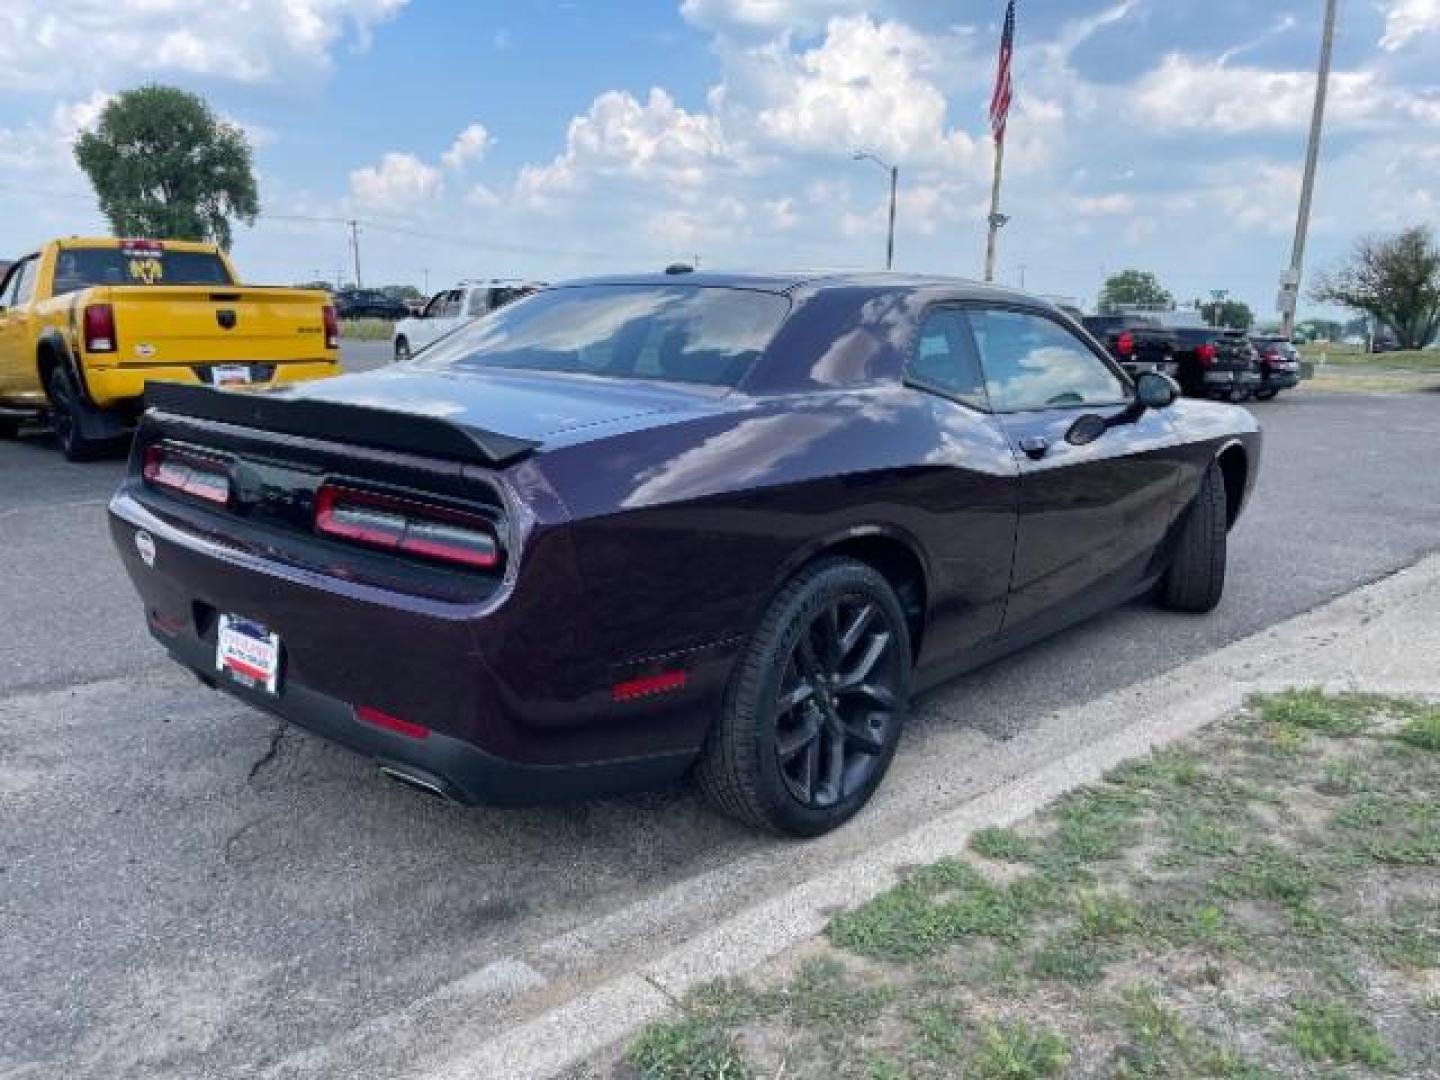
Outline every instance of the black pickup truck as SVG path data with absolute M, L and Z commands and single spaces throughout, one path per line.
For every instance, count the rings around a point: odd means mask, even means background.
M 1173 330 L 1177 339 L 1176 358 L 1179 363 L 1178 378 L 1184 392 L 1189 396 L 1222 398 L 1235 402 L 1246 400 L 1261 388 L 1262 379 L 1256 361 L 1256 353 L 1243 331 L 1203 327 L 1178 327 Z
M 1250 337 L 1251 342 L 1257 352 L 1261 382 L 1254 395 L 1261 401 L 1273 399 L 1281 390 L 1296 387 L 1300 380 L 1300 370 L 1299 355 L 1293 344 L 1287 339 L 1279 335 L 1268 334 Z
M 1176 357 L 1177 338 L 1175 332 L 1164 328 L 1155 318 L 1134 314 L 1110 314 L 1084 317 L 1081 321 L 1084 327 L 1132 377 L 1150 369 L 1178 378 L 1179 367 Z

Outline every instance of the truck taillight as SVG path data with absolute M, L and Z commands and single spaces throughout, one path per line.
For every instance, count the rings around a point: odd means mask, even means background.
M 1135 348 L 1134 335 L 1128 331 L 1124 331 L 1118 335 L 1116 342 L 1116 346 L 1118 353 L 1122 356 L 1129 356 L 1133 355 Z
M 1211 365 L 1216 359 L 1217 353 L 1216 348 L 1213 344 L 1205 343 L 1198 346 L 1195 351 L 1198 362 L 1204 365 Z
M 333 305 L 326 305 L 322 308 L 325 343 L 327 349 L 339 349 L 339 327 L 336 309 Z
M 410 499 L 326 484 L 317 491 L 315 502 L 315 527 L 318 533 L 375 548 L 478 569 L 491 569 L 499 563 L 499 545 L 492 523 L 485 517 Z
M 158 488 L 187 495 L 222 506 L 229 503 L 230 485 L 226 464 L 222 461 L 173 449 L 162 444 L 154 444 L 145 449 L 142 474 L 146 482 Z
M 121 250 L 128 253 L 159 253 L 164 251 L 164 245 L 162 241 L 145 239 L 124 239 L 120 243 Z
M 83 340 L 85 352 L 93 353 L 112 353 L 117 350 L 114 311 L 112 305 L 108 303 L 86 305 L 83 314 Z

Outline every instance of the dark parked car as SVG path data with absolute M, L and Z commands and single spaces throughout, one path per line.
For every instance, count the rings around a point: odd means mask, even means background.
M 379 290 L 351 290 L 335 293 L 335 303 L 339 317 L 343 319 L 357 319 L 368 318 L 394 321 L 407 317 L 411 311 L 405 302 L 394 298 Z
M 867 801 L 892 760 L 912 694 L 1131 597 L 1152 591 L 1167 608 L 1202 613 L 1221 599 L 1228 535 L 1256 476 L 1261 436 L 1245 410 L 1177 398 L 1173 380 L 1148 372 L 1135 382 L 1043 300 L 959 281 L 895 275 L 814 277 L 693 274 L 597 280 L 547 288 L 461 330 L 407 364 L 263 393 L 153 384 L 127 476 L 109 506 L 113 538 L 142 599 L 151 634 L 200 680 L 373 758 L 392 779 L 463 802 L 524 802 L 662 784 L 691 770 L 714 803 L 743 820 L 789 834 L 816 835 L 844 821 Z
M 1261 377 L 1254 352 L 1244 331 L 1201 327 L 1176 327 L 1174 331 L 1176 335 L 1176 358 L 1179 364 L 1179 381 L 1185 393 L 1192 396 L 1225 399 L 1235 402 L 1246 400 L 1261 387 Z
M 1300 380 L 1300 359 L 1298 351 L 1290 340 L 1279 335 L 1253 335 L 1250 340 L 1257 354 L 1261 382 L 1254 392 L 1254 396 L 1259 400 L 1272 400 L 1281 390 L 1296 387 Z
M 1143 371 L 1157 371 L 1175 378 L 1179 372 L 1179 364 L 1175 355 L 1177 340 L 1174 332 L 1164 328 L 1155 318 L 1134 314 L 1109 314 L 1084 317 L 1082 324 L 1085 329 L 1095 337 L 1132 377 Z

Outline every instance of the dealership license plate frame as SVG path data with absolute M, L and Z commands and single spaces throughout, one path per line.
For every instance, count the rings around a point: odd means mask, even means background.
M 275 695 L 279 694 L 281 679 L 282 642 L 279 636 L 254 620 L 230 614 L 220 614 L 218 618 L 215 657 L 216 670 L 243 686 Z
M 252 384 L 253 378 L 250 366 L 245 364 L 222 364 L 212 367 L 212 384 L 217 387 L 238 386 L 244 386 Z

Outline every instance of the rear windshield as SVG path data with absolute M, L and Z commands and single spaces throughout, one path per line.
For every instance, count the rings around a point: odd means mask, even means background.
M 233 285 L 221 258 L 216 253 L 167 250 L 129 250 L 118 248 L 69 248 L 60 250 L 57 257 L 53 291 L 56 295 L 96 286 L 167 285 Z
M 547 289 L 497 310 L 424 351 L 415 362 L 426 367 L 461 369 L 507 368 L 729 386 L 738 385 L 769 342 L 790 309 L 784 296 L 752 290 L 689 286 L 623 286 L 594 285 Z

